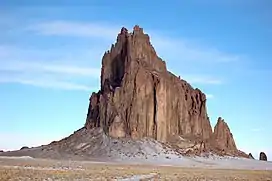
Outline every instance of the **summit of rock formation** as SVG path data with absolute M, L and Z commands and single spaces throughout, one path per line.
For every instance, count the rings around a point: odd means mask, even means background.
M 86 129 L 98 128 L 102 128 L 105 133 L 111 137 L 116 138 L 130 138 L 135 140 L 148 137 L 164 143 L 173 143 L 173 139 L 176 140 L 174 144 L 180 142 L 180 137 L 185 138 L 193 143 L 189 147 L 190 149 L 195 147 L 199 150 L 207 151 L 206 145 L 211 145 L 217 149 L 227 151 L 227 150 L 238 151 L 235 144 L 232 134 L 228 126 L 220 116 L 213 133 L 208 115 L 207 114 L 206 103 L 207 99 L 205 94 L 197 88 L 195 89 L 188 83 L 167 70 L 166 64 L 157 54 L 150 41 L 149 35 L 144 33 L 143 29 L 136 25 L 131 33 L 123 27 L 117 37 L 116 43 L 112 45 L 110 50 L 105 52 L 102 59 L 101 78 L 101 83 L 100 90 L 96 93 L 92 93 L 91 97 L 85 125 Z

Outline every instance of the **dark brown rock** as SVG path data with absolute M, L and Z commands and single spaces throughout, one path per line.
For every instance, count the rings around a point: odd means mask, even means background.
M 177 134 L 194 136 L 208 139 L 212 135 L 212 131 L 209 120 L 206 113 L 206 96 L 198 89 L 194 89 L 185 81 L 180 79 L 171 73 L 167 71 L 165 63 L 162 59 L 158 57 L 153 47 L 150 42 L 148 34 L 144 34 L 142 27 L 135 26 L 132 34 L 128 33 L 126 29 L 122 28 L 117 38 L 117 42 L 112 47 L 110 51 L 105 53 L 102 60 L 101 81 L 101 90 L 97 93 L 93 93 L 90 99 L 90 104 L 87 119 L 85 126 L 89 128 L 102 126 L 105 132 L 109 133 L 112 137 L 123 137 L 128 136 L 135 139 L 142 138 L 147 136 L 163 142 L 167 141 L 168 136 Z
M 0 153 L 3 153 L 5 151 L 1 150 L 0 149 Z
M 22 150 L 29 149 L 29 147 L 25 146 L 24 146 L 19 150 Z
M 206 108 L 206 96 L 199 89 L 195 89 L 184 80 L 176 76 L 167 70 L 165 62 L 159 58 L 150 42 L 149 36 L 144 33 L 143 29 L 136 25 L 131 34 L 123 27 L 117 37 L 117 42 L 111 47 L 110 51 L 105 52 L 102 59 L 101 78 L 101 85 L 99 93 L 92 93 L 85 125 L 87 129 L 102 127 L 105 133 L 113 137 L 129 137 L 133 139 L 137 139 L 145 137 L 150 137 L 162 142 L 169 142 L 171 137 L 177 135 L 181 135 L 192 140 L 198 140 L 194 148 L 198 148 L 202 150 L 207 150 L 206 145 L 214 145 L 207 143 L 215 141 L 219 148 L 224 149 L 236 150 L 236 146 L 231 133 L 226 123 L 220 119 L 213 134 Z
M 267 157 L 265 153 L 264 152 L 260 152 L 259 160 L 266 161 L 267 161 Z
M 232 133 L 231 133 L 229 128 L 226 122 L 220 117 L 219 117 L 214 129 L 213 138 L 217 145 L 219 149 L 226 150 L 237 150 L 236 146 Z
M 249 153 L 249 158 L 251 159 L 255 159 L 251 153 Z

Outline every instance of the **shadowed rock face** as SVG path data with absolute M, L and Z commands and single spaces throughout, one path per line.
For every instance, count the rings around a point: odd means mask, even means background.
M 264 152 L 260 152 L 259 160 L 266 161 L 267 161 L 267 157 L 265 153 Z
M 102 59 L 101 78 L 101 89 L 96 93 L 92 93 L 91 97 L 85 125 L 86 129 L 101 127 L 105 133 L 112 137 L 119 138 L 128 137 L 134 139 L 139 139 L 145 137 L 149 137 L 162 142 L 170 142 L 172 137 L 181 136 L 199 141 L 200 148 L 206 150 L 206 143 L 222 150 L 237 150 L 233 137 L 226 123 L 220 117 L 213 133 L 207 113 L 206 106 L 206 96 L 199 89 L 195 89 L 185 81 L 176 76 L 167 70 L 165 62 L 159 58 L 150 42 L 149 36 L 143 32 L 142 28 L 136 25 L 130 34 L 126 28 L 122 28 L 117 37 L 116 43 L 112 45 L 110 50 L 105 53 Z

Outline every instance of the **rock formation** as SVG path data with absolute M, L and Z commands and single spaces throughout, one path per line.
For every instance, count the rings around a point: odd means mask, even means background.
M 206 96 L 198 89 L 193 89 L 188 83 L 183 80 L 179 80 L 178 77 L 167 71 L 165 62 L 158 57 L 149 40 L 149 36 L 143 32 L 142 28 L 135 26 L 132 34 L 128 33 L 127 29 L 123 28 L 117 37 L 117 41 L 111 48 L 111 50 L 105 53 L 102 60 L 101 83 L 101 90 L 97 93 L 93 93 L 90 99 L 90 105 L 85 126 L 89 128 L 102 126 L 107 133 L 108 131 L 112 137 L 121 137 L 128 136 L 135 138 L 151 137 L 160 141 L 167 141 L 168 136 L 177 134 L 186 135 L 191 135 L 207 139 L 211 137 L 212 131 L 206 111 Z M 118 131 L 112 131 L 118 127 Z
M 149 137 L 162 142 L 170 142 L 172 138 L 179 135 L 187 138 L 191 140 L 198 140 L 201 149 L 206 149 L 205 144 L 211 142 L 216 145 L 219 149 L 226 150 L 237 150 L 233 137 L 226 123 L 220 117 L 213 134 L 206 108 L 206 96 L 198 88 L 194 89 L 190 84 L 176 76 L 167 70 L 165 62 L 159 58 L 150 42 L 150 38 L 139 26 L 135 26 L 132 33 L 129 33 L 127 29 L 123 27 L 117 37 L 116 43 L 111 46 L 111 49 L 104 54 L 102 59 L 101 80 L 101 85 L 100 90 L 96 93 L 92 93 L 86 120 L 85 128 L 90 129 L 98 127 L 103 128 L 104 132 L 110 136 L 116 138 L 128 137 L 134 139 Z
M 259 160 L 266 161 L 267 161 L 267 157 L 265 153 L 264 152 L 260 152 Z
M 249 158 L 251 159 L 255 159 L 251 153 L 249 153 Z
M 29 149 L 29 147 L 25 146 L 24 146 L 19 150 L 22 150 Z
M 219 117 L 216 125 L 215 126 L 213 136 L 214 140 L 219 148 L 223 150 L 237 150 L 235 142 L 233 138 L 233 136 L 226 122 L 220 117 Z

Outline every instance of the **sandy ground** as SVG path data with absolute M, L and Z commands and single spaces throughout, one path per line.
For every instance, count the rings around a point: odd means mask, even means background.
M 195 166 L 189 165 L 189 167 L 181 166 L 163 166 L 159 164 L 152 163 L 136 164 L 137 163 L 130 164 L 127 162 L 111 162 L 107 163 L 103 162 L 79 161 L 66 161 L 43 159 L 35 159 L 28 157 L 0 157 L 0 180 L 7 181 L 45 180 L 49 181 L 56 180 L 58 181 L 63 180 L 75 180 L 79 181 L 98 180 L 118 180 L 122 181 L 137 180 L 186 180 L 190 181 L 197 180 L 225 181 L 240 180 L 272 181 L 272 170 L 234 169 L 234 168 L 238 168 L 237 163 L 251 164 L 259 162 L 259 165 L 266 163 L 264 162 L 247 160 L 248 162 L 244 160 L 238 160 L 232 164 L 237 166 L 235 167 L 231 169 L 215 167 L 211 167 Z M 270 162 L 265 164 L 271 164 Z M 228 162 L 230 163 L 230 158 Z M 212 159 L 208 159 L 212 161 Z

